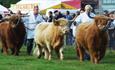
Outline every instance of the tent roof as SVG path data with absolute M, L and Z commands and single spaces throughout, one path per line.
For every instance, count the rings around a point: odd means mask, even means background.
M 38 0 L 22 0 L 16 3 L 17 4 L 27 4 L 38 3 Z
M 9 10 L 5 7 L 0 4 L 0 14 L 3 14 L 1 15 L 5 14 L 9 14 Z
M 38 6 L 38 0 L 22 0 L 18 2 L 9 8 L 11 10 L 15 13 L 19 10 L 21 10 L 22 13 L 28 13 L 28 12 L 33 10 L 34 5 L 36 5 L 37 4 Z
M 16 10 L 21 10 L 22 13 L 26 13 L 33 10 L 33 5 L 37 5 L 36 4 L 40 7 L 39 8 L 40 11 L 45 10 L 51 8 L 58 8 L 60 4 L 60 9 L 63 3 L 63 6 L 67 8 L 67 9 L 71 8 L 72 9 L 79 9 L 80 7 L 80 0 L 22 0 L 18 2 L 17 1 L 16 5 L 15 5 L 9 8 L 14 12 L 18 11 Z
M 8 9 L 0 4 L 0 11 L 8 11 Z

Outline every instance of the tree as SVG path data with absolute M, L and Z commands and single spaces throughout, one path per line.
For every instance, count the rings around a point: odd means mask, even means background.
M 21 0 L 0 0 L 0 4 L 1 4 L 6 7 L 9 8 L 11 4 L 14 4 L 18 2 L 19 1 Z

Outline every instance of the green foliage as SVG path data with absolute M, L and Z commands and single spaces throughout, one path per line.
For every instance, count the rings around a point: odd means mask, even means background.
M 19 1 L 21 0 L 0 0 L 0 4 L 1 4 L 6 7 L 9 8 L 11 4 L 14 4 L 18 2 Z
M 67 47 L 66 45 L 66 48 L 64 50 L 64 55 L 65 57 L 63 61 L 61 61 L 58 59 L 57 58 L 54 53 L 51 61 L 50 61 L 43 59 L 43 57 L 40 59 L 38 59 L 33 56 L 28 56 L 26 53 L 26 47 L 23 47 L 20 52 L 21 52 L 20 55 L 21 56 L 17 56 L 9 55 L 7 56 L 2 54 L 1 52 L 0 55 L 0 70 L 115 70 L 115 51 L 111 52 L 113 53 L 107 52 L 105 57 L 102 60 L 100 64 L 93 64 L 89 61 L 85 61 L 81 63 L 76 57 L 76 52 L 73 46 L 71 47 L 72 46 Z

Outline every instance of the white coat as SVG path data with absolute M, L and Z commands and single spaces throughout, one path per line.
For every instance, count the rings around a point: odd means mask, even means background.
M 79 23 L 88 22 L 92 22 L 94 20 L 88 16 L 86 12 L 85 12 L 83 13 L 82 13 L 75 19 L 76 23 L 81 24 Z M 90 16 L 93 17 L 96 15 L 92 13 L 91 14 L 90 12 Z
M 71 28 L 73 31 L 73 36 L 75 36 L 76 32 L 76 28 L 80 23 L 89 22 L 93 22 L 93 19 L 88 16 L 86 12 L 82 13 L 75 19 L 75 21 L 77 24 L 77 26 L 72 25 Z M 96 15 L 94 13 L 90 13 L 90 16 L 93 17 Z
M 35 17 L 33 13 L 31 13 L 28 18 L 28 23 L 24 26 L 26 26 L 27 34 L 27 39 L 33 39 L 34 37 L 34 32 L 36 25 L 42 22 L 44 22 L 44 20 L 40 14 L 39 13 L 35 19 Z

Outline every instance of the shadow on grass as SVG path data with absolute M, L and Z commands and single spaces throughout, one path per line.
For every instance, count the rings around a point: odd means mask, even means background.
M 115 51 L 111 52 L 108 50 L 107 51 L 104 57 L 104 58 L 101 59 L 100 64 L 115 64 Z
M 66 57 L 68 56 L 64 57 L 64 60 L 80 60 L 75 56 Z
M 110 53 L 106 55 L 101 61 L 102 64 L 115 64 L 115 54 L 110 54 Z

